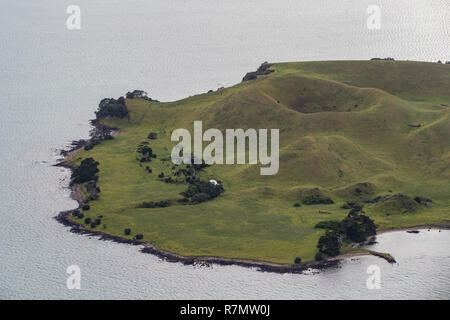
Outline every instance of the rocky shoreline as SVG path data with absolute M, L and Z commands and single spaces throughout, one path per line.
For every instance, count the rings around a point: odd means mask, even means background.
M 236 265 L 246 267 L 255 268 L 259 271 L 281 273 L 301 273 L 309 269 L 321 269 L 333 267 L 337 267 L 339 263 L 339 259 L 333 259 L 297 264 L 283 264 L 245 259 L 228 258 L 208 256 L 184 256 L 160 249 L 148 242 L 141 241 L 119 237 L 102 232 L 88 229 L 82 224 L 74 221 L 70 219 L 73 210 L 61 211 L 55 218 L 60 223 L 70 228 L 70 232 L 91 236 L 97 236 L 101 240 L 134 245 L 143 245 L 141 252 L 152 254 L 168 262 L 177 262 L 187 265 L 191 265 L 210 266 L 211 264 L 224 265 Z M 60 153 L 64 158 L 55 165 L 65 167 L 73 171 L 74 167 L 70 163 L 74 156 L 81 150 L 89 146 L 95 145 L 104 140 L 110 139 L 120 133 L 120 128 L 113 128 L 103 125 L 96 119 L 89 121 L 93 127 L 90 133 L 90 138 L 81 140 L 73 141 L 67 150 L 62 150 Z M 79 192 L 79 185 L 75 184 L 71 186 L 71 197 L 79 203 L 78 210 L 90 200 Z
M 183 256 L 157 248 L 152 244 L 148 242 L 143 242 L 131 239 L 124 238 L 97 231 L 86 229 L 83 225 L 73 221 L 70 218 L 72 210 L 60 212 L 55 218 L 60 223 L 71 228 L 69 232 L 91 236 L 97 236 L 99 240 L 108 241 L 133 245 L 140 245 L 144 247 L 139 251 L 145 253 L 149 253 L 154 255 L 165 261 L 175 263 L 181 263 L 185 265 L 210 266 L 213 264 L 226 266 L 231 265 L 235 265 L 245 267 L 255 268 L 259 271 L 265 272 L 284 273 L 301 273 L 309 269 L 323 269 L 333 267 L 338 267 L 340 259 L 334 259 L 304 263 L 296 265 L 292 264 L 281 264 L 262 261 L 206 256 Z

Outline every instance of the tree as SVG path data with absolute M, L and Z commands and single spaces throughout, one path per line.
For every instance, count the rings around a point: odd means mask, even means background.
M 109 116 L 114 117 L 123 118 L 128 115 L 129 112 L 125 104 L 125 100 L 123 96 L 118 99 L 108 98 L 102 100 L 99 105 L 98 110 L 94 113 L 96 114 L 96 118 L 99 119 L 105 118 Z
M 360 214 L 355 214 L 351 215 L 347 216 L 341 223 L 341 227 L 344 231 L 347 238 L 353 242 L 360 242 L 364 241 L 367 237 L 372 236 L 376 234 L 376 226 L 373 220 L 368 217 L 368 216 Z
M 99 177 L 96 175 L 99 171 L 98 167 L 99 163 L 92 158 L 87 158 L 83 160 L 82 160 L 79 166 L 73 170 L 73 172 L 71 176 L 71 184 L 78 184 L 86 182 L 93 180 L 96 181 Z
M 326 235 L 321 236 L 318 243 L 317 248 L 318 246 L 319 251 L 329 256 L 335 256 L 339 255 L 341 243 L 339 234 L 337 232 L 333 231 L 327 230 L 325 234 Z

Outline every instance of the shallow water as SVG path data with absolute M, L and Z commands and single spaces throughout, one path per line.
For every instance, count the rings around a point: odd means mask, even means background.
M 77 204 L 69 198 L 67 169 L 52 167 L 58 157 L 58 151 L 73 139 L 87 138 L 89 129 L 88 122 L 102 97 L 116 97 L 136 88 L 147 90 L 152 97 L 165 101 L 176 99 L 239 82 L 246 72 L 255 69 L 263 61 L 362 59 L 391 56 L 396 58 L 428 61 L 449 60 L 450 4 L 447 0 L 426 1 L 422 0 L 378 1 L 382 9 L 382 30 L 367 30 L 366 25 L 366 8 L 370 1 L 277 1 L 276 6 L 273 1 L 170 1 L 76 1 L 82 12 L 82 30 L 69 32 L 65 25 L 67 4 L 58 0 L 26 1 L 3 0 L 0 15 L 0 151 L 0 224 L 0 298 L 65 298 L 156 298 L 271 298 L 275 299 L 320 298 L 449 298 L 450 232 L 426 231 L 416 234 L 401 232 L 382 235 L 374 249 L 391 252 L 400 264 L 394 266 L 374 256 L 345 261 L 341 268 L 310 275 L 269 274 L 239 267 L 196 267 L 164 262 L 151 255 L 140 253 L 138 247 L 112 243 L 74 234 L 52 218 L 60 211 L 74 208 Z M 74 264 L 81 267 L 82 290 L 66 289 L 66 267 Z M 367 267 L 373 263 L 381 267 L 381 290 L 370 290 L 366 288 Z

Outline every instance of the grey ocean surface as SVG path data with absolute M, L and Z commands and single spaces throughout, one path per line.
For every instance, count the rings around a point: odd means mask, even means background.
M 0 224 L 0 298 L 9 299 L 101 299 L 166 299 L 240 298 L 259 299 L 343 298 L 366 299 L 397 298 L 450 299 L 450 232 L 433 230 L 410 234 L 403 231 L 381 235 L 373 249 L 391 252 L 399 263 L 392 266 L 380 258 L 366 257 L 344 261 L 341 268 L 305 275 L 263 273 L 256 270 L 232 266 L 197 267 L 165 262 L 151 255 L 140 253 L 138 247 L 108 242 L 72 233 L 52 218 L 60 211 L 74 208 L 77 203 L 69 198 L 67 170 L 52 166 L 58 158 L 58 151 L 72 140 L 88 137 L 89 124 L 100 98 L 117 97 L 133 89 L 146 89 L 152 97 L 166 102 L 237 83 L 247 71 L 253 70 L 263 61 L 337 60 L 366 59 L 391 56 L 397 59 L 426 61 L 449 60 L 450 2 L 446 0 L 269 1 L 265 0 L 241 1 L 192 1 L 44 0 L 36 1 L 0 0 Z M 69 31 L 66 27 L 66 7 L 71 4 L 80 5 L 82 17 L 82 30 Z M 375 2 L 381 6 L 381 30 L 370 30 L 366 28 L 367 6 Z M 81 290 L 69 290 L 66 286 L 66 267 L 77 264 L 81 269 Z M 370 290 L 366 288 L 367 267 L 373 263 L 381 268 L 381 290 Z

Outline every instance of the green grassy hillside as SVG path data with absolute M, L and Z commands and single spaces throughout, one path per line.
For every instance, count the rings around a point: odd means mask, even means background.
M 450 225 L 450 65 L 414 62 L 386 61 L 340 61 L 336 62 L 305 62 L 272 64 L 273 73 L 220 90 L 166 103 L 148 101 L 140 99 L 127 99 L 126 104 L 130 112 L 129 119 L 110 118 L 102 121 L 107 125 L 121 128 L 121 133 L 112 140 L 104 141 L 91 150 L 78 153 L 74 163 L 90 156 L 99 162 L 100 199 L 90 202 L 91 209 L 84 212 L 85 217 L 103 216 L 102 225 L 96 228 L 107 233 L 130 238 L 139 233 L 159 248 L 184 255 L 213 256 L 253 259 L 292 264 L 295 257 L 300 256 L 304 262 L 314 260 L 317 241 L 325 230 L 313 228 L 321 220 L 342 220 L 349 210 L 340 208 L 348 200 L 364 201 L 382 196 L 384 200 L 365 204 L 365 213 L 374 219 L 380 229 L 428 224 Z M 163 183 L 157 176 L 161 171 L 170 176 L 173 164 L 167 160 L 175 143 L 170 141 L 171 132 L 179 127 L 193 130 L 193 120 L 203 120 L 203 128 L 280 128 L 280 167 L 277 176 L 260 176 L 259 165 L 213 165 L 200 174 L 204 177 L 222 180 L 226 192 L 213 200 L 195 205 L 183 205 L 176 201 L 186 189 L 186 184 Z M 136 160 L 136 147 L 143 141 L 147 141 L 158 157 L 145 165 Z M 331 198 L 335 204 L 293 206 L 307 195 L 315 192 Z M 172 200 L 173 204 L 166 208 L 136 208 L 142 201 Z M 409 206 L 408 201 L 416 196 L 422 196 L 433 200 L 431 207 L 414 202 Z M 158 139 L 147 140 L 149 132 L 158 132 Z M 132 230 L 130 236 L 124 236 L 124 227 Z M 152 173 L 146 171 L 145 166 L 151 167 Z M 406 202 L 399 194 L 409 197 Z

